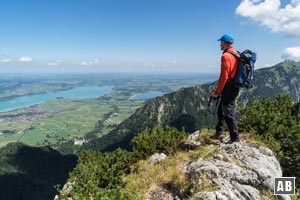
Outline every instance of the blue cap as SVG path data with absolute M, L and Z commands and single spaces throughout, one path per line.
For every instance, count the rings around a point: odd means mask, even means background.
M 232 35 L 228 34 L 223 35 L 219 40 L 218 38 L 218 41 L 222 41 L 230 44 L 233 44 L 234 40 Z

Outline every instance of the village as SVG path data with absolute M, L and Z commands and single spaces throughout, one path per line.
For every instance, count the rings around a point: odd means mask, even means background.
M 16 113 L 17 114 L 8 114 L 6 113 L 0 114 L 0 123 L 6 123 L 18 121 L 22 120 L 23 121 L 34 121 L 41 118 L 46 118 L 52 115 L 52 113 L 48 111 L 46 111 L 39 106 L 38 105 L 34 105 L 34 106 L 27 107 L 19 109 L 18 110 Z

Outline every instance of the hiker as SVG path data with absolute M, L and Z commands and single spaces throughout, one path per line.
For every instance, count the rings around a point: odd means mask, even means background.
M 237 142 L 240 140 L 236 123 L 236 105 L 235 101 L 237 97 L 239 92 L 239 88 L 235 87 L 234 84 L 237 71 L 238 63 L 238 59 L 233 55 L 226 51 L 232 51 L 237 52 L 233 46 L 234 40 L 231 34 L 224 34 L 219 40 L 221 49 L 223 52 L 221 59 L 221 71 L 217 86 L 217 89 L 211 92 L 211 96 L 214 98 L 221 98 L 218 108 L 218 122 L 216 128 L 216 133 L 211 138 L 217 139 L 224 131 L 225 122 L 226 123 L 230 133 L 230 143 Z

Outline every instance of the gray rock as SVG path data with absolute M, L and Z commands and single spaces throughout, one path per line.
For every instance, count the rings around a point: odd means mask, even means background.
M 203 166 L 196 169 L 195 168 L 195 172 L 199 174 L 201 173 L 205 173 L 205 172 L 210 174 L 214 176 L 218 176 L 219 174 L 219 169 L 216 167 L 212 165 L 207 165 L 209 166 Z
M 189 134 L 187 142 L 191 147 L 197 147 L 201 145 L 201 142 L 199 141 L 200 135 L 200 131 L 196 131 L 196 132 Z
M 283 200 L 291 200 L 290 196 L 288 195 L 278 195 L 278 197 L 277 195 L 278 199 Z
M 219 169 L 212 163 L 208 161 L 205 161 L 201 158 L 198 159 L 198 160 L 188 165 L 187 170 L 187 171 L 191 176 L 192 179 L 194 179 L 198 178 L 199 174 L 204 173 L 208 173 L 214 176 L 218 176 L 219 174 Z
M 261 198 L 259 190 L 263 189 L 269 191 L 273 191 L 274 177 L 282 177 L 282 172 L 279 163 L 271 150 L 265 147 L 256 148 L 248 146 L 245 144 L 236 143 L 232 144 L 220 144 L 218 148 L 221 154 L 227 157 L 230 162 L 225 162 L 217 156 L 210 160 L 204 160 L 201 158 L 187 165 L 187 172 L 192 180 L 197 180 L 203 174 L 208 174 L 211 179 L 204 184 L 211 184 L 216 190 L 214 191 L 193 191 L 193 197 L 201 199 L 216 200 L 214 199 L 227 200 L 234 200 L 238 199 L 243 200 L 255 200 Z M 286 200 L 290 200 L 290 196 L 283 196 L 279 198 Z M 205 183 L 201 180 L 200 185 Z
M 264 147 L 259 147 L 258 151 L 259 150 L 262 154 L 269 156 L 274 156 L 274 155 L 273 151 L 268 148 Z
M 266 196 L 262 195 L 261 199 L 264 200 L 268 200 L 270 199 Z
M 233 163 L 230 163 L 222 161 L 215 161 L 216 166 L 218 167 L 221 173 L 221 177 L 225 178 L 223 179 L 233 180 L 238 182 L 242 184 L 252 185 L 256 187 L 260 186 L 260 182 L 256 173 L 250 170 L 248 170 L 237 165 Z
M 212 200 L 216 200 L 216 196 L 214 192 L 199 192 L 197 193 L 193 196 L 199 199 Z
M 234 193 L 232 188 L 228 188 L 230 187 L 230 184 L 226 185 L 222 188 L 220 190 L 216 191 L 215 192 L 217 199 L 227 200 L 231 200 L 238 199 L 238 197 Z
M 219 149 L 225 153 L 230 157 L 235 159 L 239 161 L 239 165 L 256 173 L 259 181 L 260 179 L 263 189 L 272 191 L 274 183 L 274 177 L 281 177 L 282 173 L 280 165 L 273 153 L 270 153 L 270 149 L 264 147 L 259 150 L 253 147 L 251 147 L 244 145 L 237 144 L 233 145 L 220 145 Z M 261 153 L 261 151 L 264 152 L 265 153 Z
M 228 200 L 227 196 L 228 197 L 229 196 L 227 192 L 227 195 L 226 193 L 224 194 L 220 191 L 215 191 L 216 199 L 219 200 Z
M 157 153 L 153 155 L 148 159 L 148 163 L 151 164 L 155 164 L 164 160 L 167 158 L 167 157 L 168 156 L 163 153 L 159 153 L 161 154 Z
M 60 191 L 60 193 L 59 191 L 60 195 L 66 195 L 70 193 L 73 189 L 74 186 L 76 182 L 76 177 L 75 179 L 66 183 Z M 57 200 L 59 197 L 57 194 L 54 198 L 54 200 Z
M 239 183 L 234 181 L 233 180 L 232 185 L 234 188 L 234 189 L 240 198 L 242 200 L 242 199 L 249 200 L 253 200 L 260 199 L 260 194 L 258 190 L 252 186 L 239 184 Z

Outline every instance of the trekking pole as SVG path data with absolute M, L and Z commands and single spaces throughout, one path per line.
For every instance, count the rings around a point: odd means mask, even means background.
M 214 98 L 217 100 L 216 103 L 216 107 L 218 110 L 218 106 L 220 102 L 220 96 Z M 215 113 L 216 112 L 212 113 L 215 114 Z
M 213 110 L 212 115 L 215 116 L 216 111 L 218 108 L 218 107 L 220 100 L 220 96 L 216 97 L 212 97 L 211 96 L 212 100 L 216 100 L 216 105 L 215 103 L 216 109 Z M 208 133 L 210 129 L 211 128 L 213 119 L 211 117 L 210 122 L 208 128 Z
M 213 99 L 213 98 L 211 95 L 210 97 L 206 107 L 204 115 L 206 118 L 207 112 L 210 106 Z

